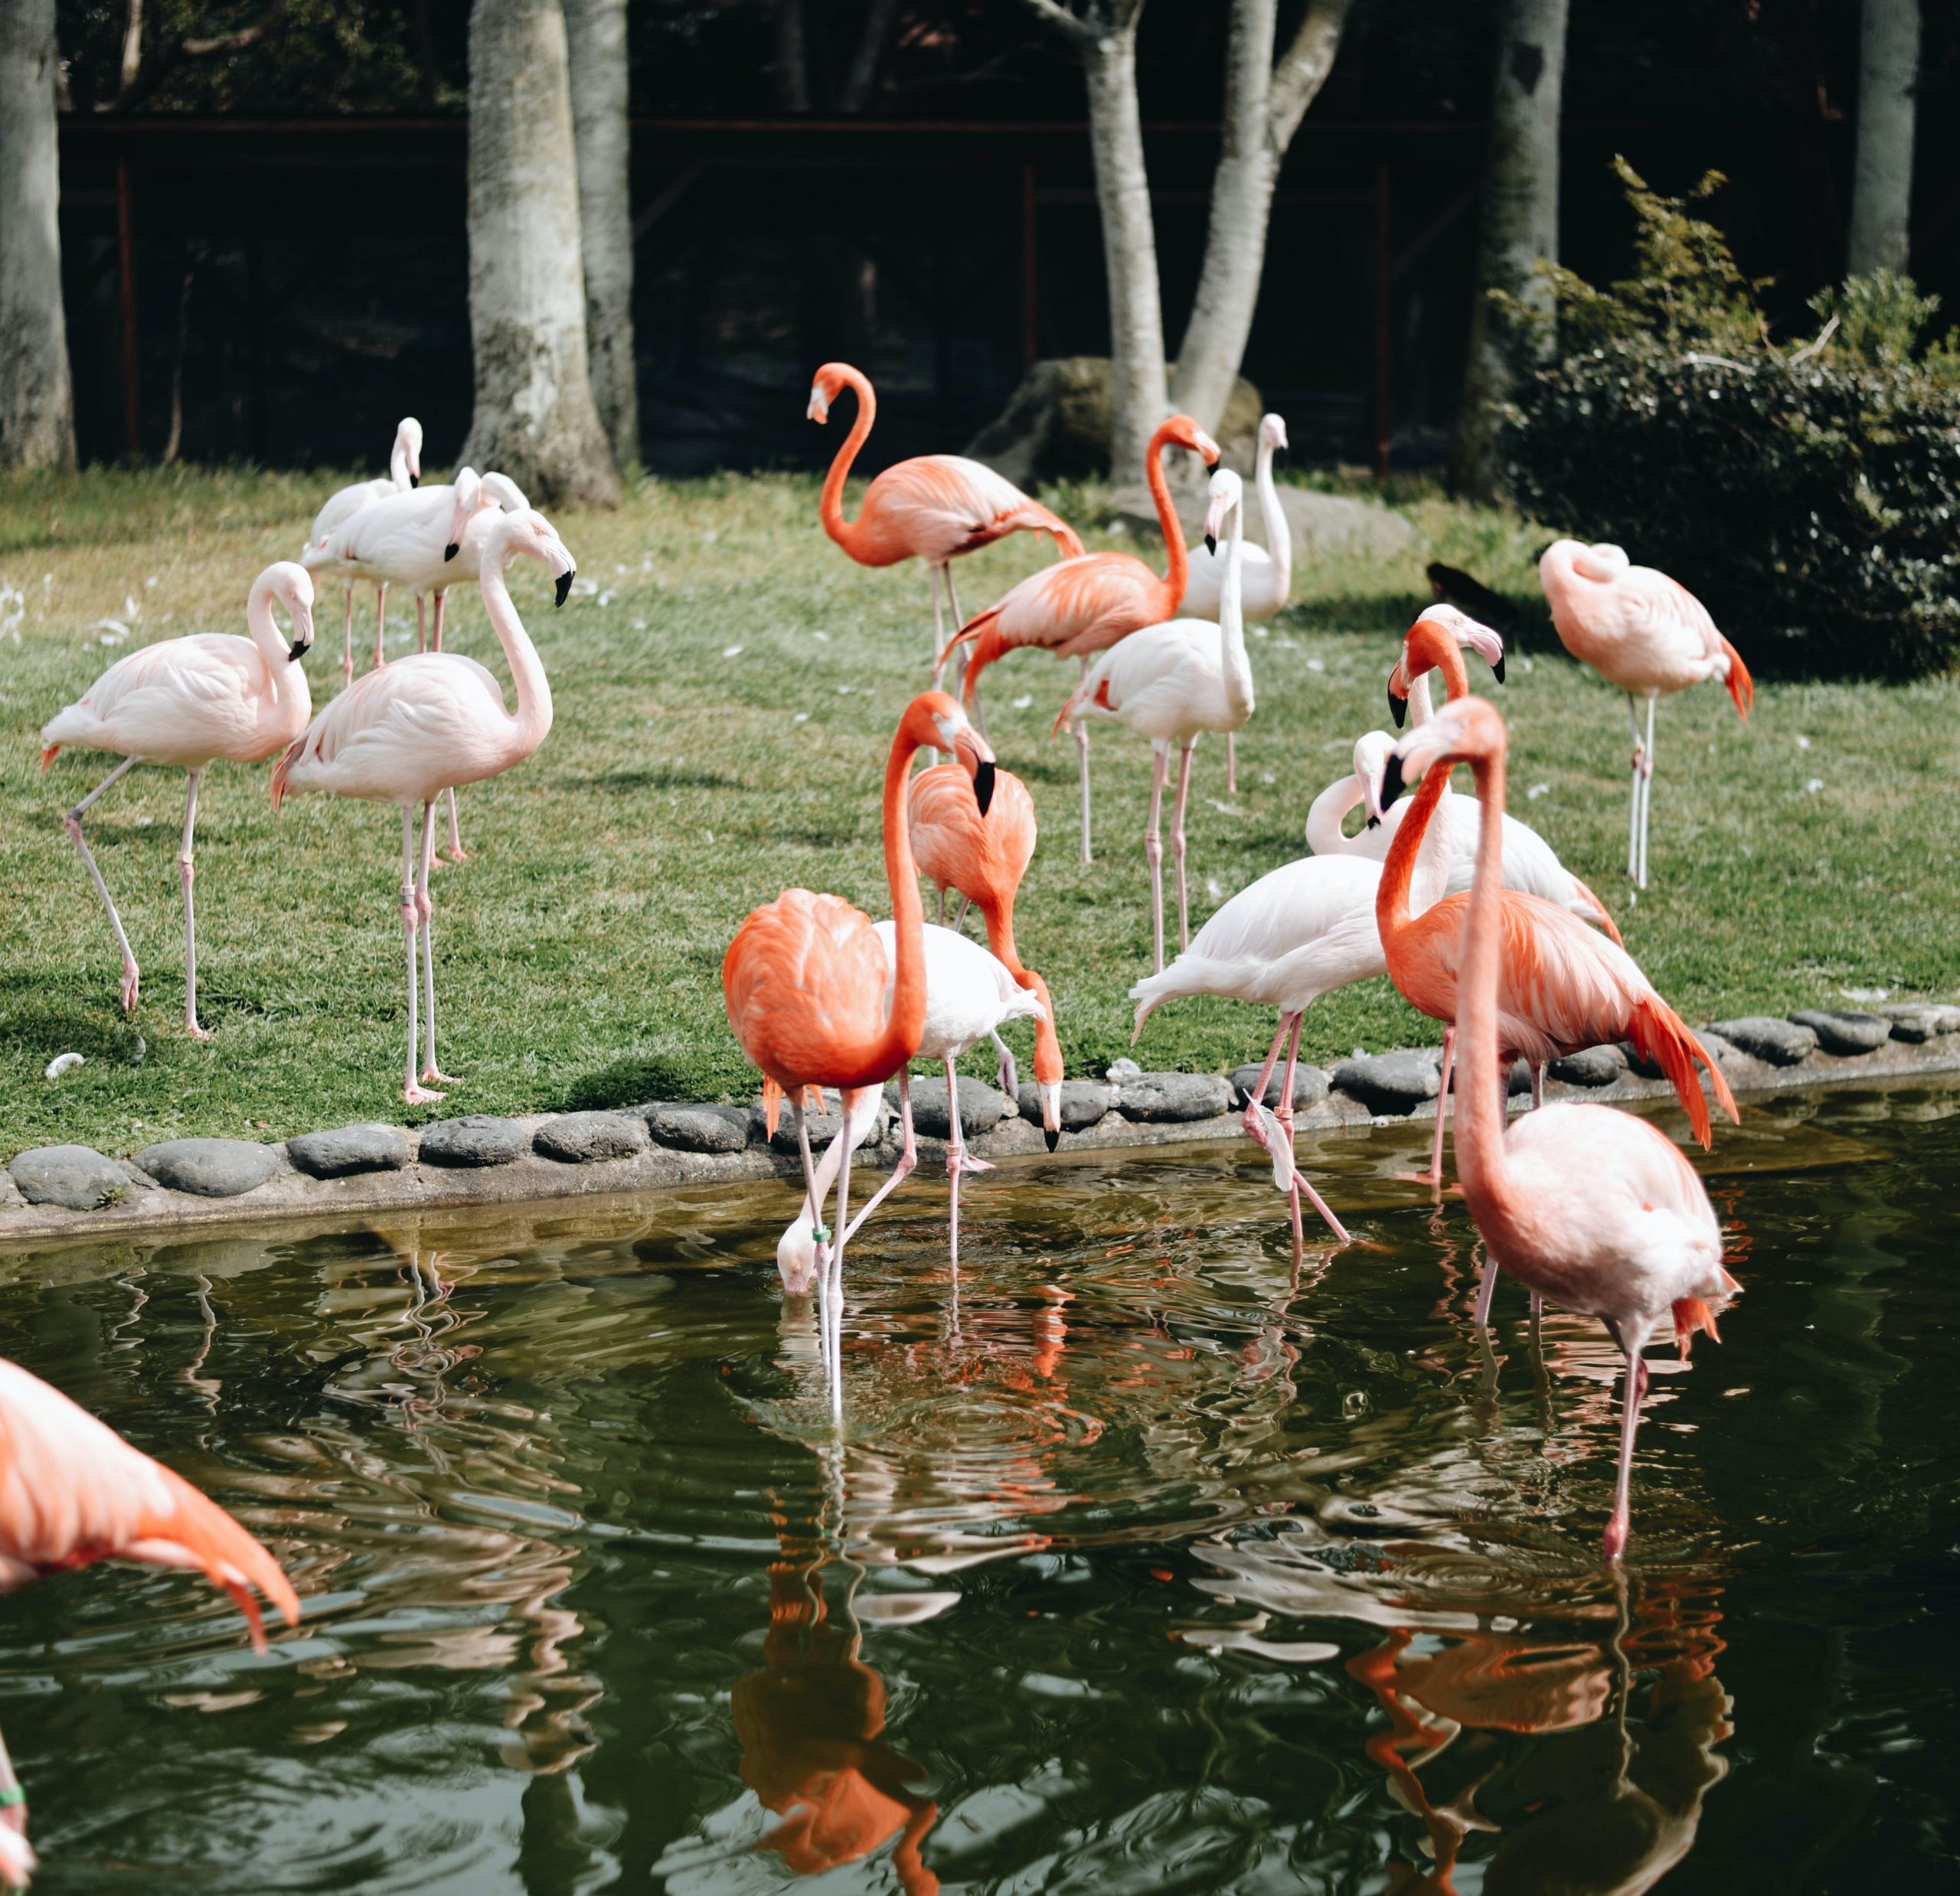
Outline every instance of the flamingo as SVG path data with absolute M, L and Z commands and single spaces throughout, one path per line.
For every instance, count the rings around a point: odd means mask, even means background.
M 50 1573 L 111 1558 L 198 1571 L 230 1597 L 246 1619 L 255 1650 L 267 1648 L 255 1588 L 291 1627 L 299 1622 L 301 1604 L 287 1577 L 268 1550 L 225 1511 L 178 1474 L 145 1454 L 59 1391 L 10 1359 L 0 1359 L 0 1591 L 11 1591 Z M 24 1889 L 36 1859 L 26 1840 L 27 1803 L 3 1742 L 0 1742 L 0 1885 Z
M 1377 784 L 1395 740 L 1386 733 L 1374 732 L 1356 740 L 1354 775 L 1341 778 L 1321 793 L 1309 808 L 1305 833 L 1308 846 L 1316 854 L 1348 853 L 1384 861 L 1409 805 L 1397 801 L 1351 838 L 1342 829 L 1345 815 L 1364 802 L 1363 783 Z M 1540 896 L 1599 926 L 1616 943 L 1622 939 L 1615 923 L 1598 897 L 1560 862 L 1555 853 L 1536 831 L 1507 812 L 1502 824 L 1505 887 Z M 1452 794 L 1445 804 L 1452 850 L 1446 893 L 1467 893 L 1472 876 L 1481 813 L 1475 798 Z M 1449 606 L 1429 608 L 1416 622 L 1440 625 L 1487 660 L 1502 683 L 1504 653 L 1501 639 L 1491 628 Z M 1399 723 L 1405 711 L 1419 728 L 1432 714 L 1429 671 L 1417 669 L 1411 677 L 1400 659 L 1390 678 L 1390 702 Z
M 443 1098 L 420 1082 L 447 1080 L 437 1064 L 432 909 L 428 891 L 436 798 L 443 789 L 496 776 L 525 760 L 546 738 L 554 714 L 547 677 L 508 591 L 507 569 L 520 553 L 541 560 L 556 579 L 556 602 L 561 605 L 576 576 L 574 560 L 544 516 L 531 510 L 502 515 L 485 541 L 480 586 L 487 613 L 510 666 L 518 696 L 515 715 L 507 712 L 500 684 L 483 665 L 459 654 L 434 651 L 409 654 L 344 689 L 286 749 L 273 770 L 270 792 L 276 811 L 288 793 L 314 791 L 397 805 L 402 815 L 403 875 L 399 906 L 406 943 L 408 1000 L 404 1099 L 412 1105 Z M 416 999 L 419 933 L 426 1014 L 426 1056 L 418 1080 Z M 414 806 L 424 805 L 419 862 L 414 831 Z
M 831 404 L 847 387 L 857 396 L 857 415 L 825 477 L 820 501 L 821 519 L 827 535 L 852 559 L 867 566 L 882 567 L 917 556 L 927 566 L 935 618 L 933 654 L 936 665 L 945 637 L 941 583 L 956 627 L 962 616 L 951 576 L 950 560 L 1020 530 L 1051 534 L 1065 556 L 1083 552 L 1080 536 L 1058 517 L 981 462 L 959 455 L 936 455 L 910 458 L 883 471 L 869 483 L 856 521 L 846 521 L 842 511 L 844 487 L 851 468 L 875 422 L 876 399 L 868 378 L 850 364 L 832 361 L 820 367 L 813 380 L 806 418 L 825 425 Z
M 332 533 L 369 504 L 419 486 L 423 432 L 420 421 L 411 416 L 401 419 L 390 453 L 389 475 L 353 483 L 332 494 L 315 515 L 306 541 L 309 549 L 320 545 Z M 344 629 L 344 672 L 348 680 L 354 675 L 351 652 L 351 604 L 354 579 L 351 575 L 345 579 L 345 620 Z M 384 612 L 386 583 L 381 583 L 377 596 L 377 651 L 379 647 L 381 622 Z
M 1458 1125 L 1459 1163 L 1465 1199 L 1489 1258 L 1479 1296 L 1478 1322 L 1485 1322 L 1497 1269 L 1511 1271 L 1537 1297 L 1601 1320 L 1626 1361 L 1615 1497 L 1602 1544 L 1609 1563 L 1621 1558 L 1628 1532 L 1630 1479 L 1639 1410 L 1648 1381 L 1642 1353 L 1655 1332 L 1671 1324 L 1684 1359 L 1698 1330 L 1717 1336 L 1716 1315 L 1740 1287 L 1723 1268 L 1721 1231 L 1704 1188 L 1682 1153 L 1652 1124 L 1603 1105 L 1553 1104 L 1506 1126 L 1499 1102 L 1506 1082 L 1502 1053 L 1516 1031 L 1502 992 L 1507 947 L 1516 935 L 1510 911 L 1521 899 L 1501 890 L 1501 830 L 1487 824 L 1480 837 L 1477 875 L 1461 922 L 1459 1033 L 1465 1085 Z M 1507 738 L 1501 716 L 1483 700 L 1462 698 L 1397 746 L 1397 765 L 1423 772 L 1426 784 L 1459 761 L 1469 764 L 1486 809 L 1504 808 Z
M 41 733 L 44 774 L 64 745 L 119 752 L 125 759 L 62 819 L 109 918 L 122 958 L 121 1000 L 126 1016 L 138 999 L 140 971 L 115 904 L 83 834 L 83 816 L 110 786 L 140 763 L 185 767 L 188 781 L 186 812 L 178 859 L 186 935 L 185 1023 L 194 1039 L 211 1037 L 198 1020 L 193 844 L 199 788 L 204 771 L 217 757 L 255 763 L 284 749 L 311 716 L 310 693 L 300 659 L 313 641 L 313 583 L 309 573 L 292 562 L 276 562 L 258 576 L 248 593 L 246 617 L 250 635 L 196 634 L 159 641 L 123 657 L 44 726 Z M 272 614 L 275 600 L 284 605 L 292 624 L 290 643 L 280 638 Z
M 992 753 L 952 697 L 931 690 L 913 698 L 902 716 L 888 755 L 882 802 L 885 859 L 895 927 L 890 955 L 864 913 L 841 898 L 792 888 L 744 918 L 724 957 L 722 981 L 730 1023 L 750 1061 L 762 1071 L 772 1131 L 778 1101 L 788 1095 L 797 1128 L 814 1244 L 808 1261 L 778 1251 L 786 1290 L 801 1296 L 816 1285 L 835 1411 L 841 1412 L 841 1333 L 843 1251 L 852 1227 L 848 1219 L 851 1126 L 870 1121 L 871 1109 L 860 1095 L 898 1076 L 906 1154 L 913 1150 L 907 1067 L 920 1048 L 928 1013 L 923 909 L 909 834 L 907 780 L 913 758 L 921 748 L 943 748 L 965 765 L 983 816 L 994 788 Z M 812 1160 L 802 1101 L 805 1088 L 824 1085 L 839 1089 L 846 1124 L 839 1135 L 835 1235 L 819 1224 L 824 1196 Z M 858 1222 L 903 1175 L 895 1170 Z
M 1189 948 L 1167 968 L 1132 986 L 1137 1036 L 1150 1013 L 1171 998 L 1204 994 L 1279 1009 L 1279 1026 L 1244 1116 L 1245 1131 L 1273 1159 L 1276 1186 L 1289 1194 L 1295 1245 L 1301 1242 L 1303 1193 L 1341 1244 L 1350 1242 L 1346 1229 L 1292 1161 L 1293 1087 L 1305 1010 L 1326 992 L 1384 973 L 1386 966 L 1376 919 L 1376 897 L 1383 872 L 1371 861 L 1347 856 L 1309 856 L 1277 868 L 1230 899 L 1205 923 Z M 1440 829 L 1432 840 L 1418 836 L 1417 882 L 1432 901 L 1439 893 L 1447 866 Z M 1276 1115 L 1263 1102 L 1282 1042 L 1286 1045 L 1285 1074 Z
M 1538 570 L 1558 635 L 1569 652 L 1625 693 L 1634 743 L 1628 876 L 1641 890 L 1648 887 L 1648 836 L 1653 765 L 1655 710 L 1658 699 L 1713 678 L 1722 681 L 1744 722 L 1753 705 L 1753 681 L 1739 652 L 1718 631 L 1703 603 L 1678 583 L 1654 569 L 1632 565 L 1622 547 L 1560 539 L 1540 556 Z M 1636 701 L 1647 700 L 1646 729 L 1642 737 Z
M 1172 618 L 1184 593 L 1189 568 L 1183 534 L 1161 461 L 1165 450 L 1175 445 L 1200 454 L 1209 471 L 1220 458 L 1217 444 L 1187 415 L 1168 417 L 1153 433 L 1146 458 L 1146 472 L 1167 550 L 1167 573 L 1161 579 L 1143 560 L 1128 553 L 1103 552 L 1063 560 L 1019 583 L 995 604 L 959 628 L 938 658 L 941 671 L 956 646 L 971 642 L 961 695 L 973 703 L 980 674 L 1008 650 L 1032 645 L 1080 661 L 1086 673 L 1089 656 L 1111 647 L 1132 632 Z M 1083 861 L 1091 861 L 1087 728 L 1079 721 L 1076 726 L 1081 793 Z
M 1014 906 L 1020 885 L 1035 849 L 1037 832 L 1034 802 L 1024 782 L 1010 772 L 996 769 L 990 806 L 983 815 L 976 811 L 962 772 L 957 765 L 941 765 L 923 772 L 911 782 L 909 804 L 910 831 L 919 867 L 939 888 L 941 922 L 947 888 L 959 893 L 981 911 L 991 951 L 1019 984 L 1038 995 L 1041 1007 L 1034 1017 L 1034 1074 L 1047 1149 L 1054 1151 L 1060 1136 L 1060 1095 L 1064 1069 L 1050 993 L 1042 977 L 1021 961 L 1014 932 Z M 1018 1092 L 1013 1054 L 997 1034 L 1002 1090 L 1013 1101 Z
M 1290 597 L 1292 550 L 1290 524 L 1282 506 L 1272 472 L 1274 452 L 1289 447 L 1285 422 L 1277 413 L 1263 415 L 1257 433 L 1254 477 L 1266 543 L 1264 547 L 1247 542 L 1243 550 L 1242 609 L 1245 620 L 1252 625 L 1264 625 L 1285 607 Z M 1178 613 L 1183 617 L 1219 620 L 1225 566 L 1212 537 L 1187 549 L 1189 573 Z M 1227 795 L 1236 795 L 1236 731 L 1226 733 Z
M 1221 467 L 1211 473 L 1204 538 L 1211 546 L 1229 522 L 1223 586 L 1217 627 L 1204 618 L 1180 618 L 1134 631 L 1107 651 L 1088 669 L 1055 720 L 1055 730 L 1070 720 L 1106 716 L 1149 738 L 1152 749 L 1152 794 L 1144 846 L 1152 881 L 1154 971 L 1163 969 L 1164 941 L 1161 806 L 1171 746 L 1179 746 L 1180 762 L 1171 834 L 1177 883 L 1180 951 L 1190 947 L 1184 821 L 1194 744 L 1204 731 L 1233 732 L 1243 726 L 1254 710 L 1253 680 L 1245 647 L 1242 610 L 1243 490 L 1238 475 Z
M 1712 1142 L 1710 1116 L 1694 1067 L 1705 1066 L 1717 1100 L 1733 1119 L 1740 1119 L 1726 1079 L 1624 949 L 1589 928 L 1569 911 L 1540 897 L 1506 889 L 1502 895 L 1504 948 L 1501 1000 L 1506 1049 L 1531 1064 L 1534 1104 L 1542 1103 L 1542 1069 L 1551 1059 L 1604 1042 L 1625 1039 L 1659 1063 L 1671 1082 L 1704 1149 Z M 1467 897 L 1452 895 L 1419 910 L 1410 900 L 1410 879 L 1417 851 L 1432 827 L 1448 833 L 1450 819 L 1433 820 L 1450 796 L 1447 772 L 1425 780 L 1389 851 L 1377 896 L 1377 918 L 1390 977 L 1406 1000 L 1446 1027 L 1429 1183 L 1441 1184 L 1443 1116 L 1455 1060 L 1461 933 Z M 1433 667 L 1443 670 L 1452 701 L 1464 697 L 1468 686 L 1456 641 L 1426 615 L 1410 629 L 1400 665 L 1411 672 Z M 1380 793 L 1384 805 L 1400 794 L 1400 765 L 1391 755 Z M 1503 831 L 1496 827 L 1501 865 Z

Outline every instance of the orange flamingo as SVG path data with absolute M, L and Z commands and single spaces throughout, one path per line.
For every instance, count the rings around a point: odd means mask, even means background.
M 1540 1029 L 1517 1015 L 1503 991 L 1519 984 L 1504 965 L 1538 973 L 1558 964 L 1534 958 L 1559 924 L 1592 953 L 1612 946 L 1563 911 L 1501 889 L 1501 827 L 1488 819 L 1481 831 L 1476 876 L 1466 909 L 1459 908 L 1460 982 L 1452 966 L 1446 1013 L 1458 1016 L 1464 1075 L 1456 1141 L 1464 1194 L 1488 1255 L 1476 1316 L 1484 1323 L 1498 1268 L 1512 1271 L 1536 1297 L 1600 1319 L 1626 1362 L 1615 1500 L 1602 1543 L 1608 1562 L 1619 1560 L 1628 1536 L 1631 1473 L 1639 1411 L 1648 1379 L 1642 1356 L 1647 1342 L 1670 1324 L 1684 1359 L 1697 1330 L 1716 1336 L 1716 1314 L 1739 1287 L 1723 1268 L 1721 1229 L 1706 1191 L 1683 1153 L 1651 1122 L 1605 1107 L 1557 1103 L 1526 1115 L 1507 1129 L 1501 1103 L 1506 1072 L 1500 1051 Z M 1398 746 L 1387 769 L 1391 782 L 1403 767 L 1445 775 L 1455 762 L 1470 764 L 1487 814 L 1504 809 L 1506 735 L 1501 716 L 1485 701 L 1468 697 L 1453 703 Z M 1668 1052 L 1683 1068 L 1686 1031 L 1655 997 L 1628 1024 L 1655 1044 L 1670 1026 L 1679 1038 Z
M 1151 439 L 1145 468 L 1167 552 L 1167 573 L 1161 579 L 1146 563 L 1131 554 L 1103 551 L 1063 560 L 1024 580 L 959 630 L 939 659 L 941 670 L 956 646 L 971 642 L 961 695 L 972 703 L 981 673 L 1009 649 L 1033 645 L 1081 661 L 1086 676 L 1089 655 L 1107 649 L 1132 631 L 1170 620 L 1176 615 L 1188 582 L 1188 553 L 1161 462 L 1165 449 L 1174 445 L 1198 453 L 1210 470 L 1220 458 L 1217 443 L 1190 416 L 1178 413 L 1165 419 Z M 1088 733 L 1083 721 L 1076 722 L 1081 788 L 1082 860 L 1091 861 Z
M 1542 1104 L 1542 1068 L 1553 1059 L 1606 1042 L 1625 1039 L 1661 1066 L 1676 1089 L 1704 1149 L 1713 1139 L 1708 1111 L 1694 1067 L 1704 1065 L 1717 1098 L 1733 1120 L 1740 1117 L 1726 1079 L 1627 952 L 1564 908 L 1534 895 L 1505 889 L 1501 897 L 1503 958 L 1499 1003 L 1504 1050 L 1532 1065 L 1534 1104 Z M 1449 793 L 1447 768 L 1426 778 L 1391 846 L 1377 895 L 1377 923 L 1391 980 L 1413 1006 L 1446 1024 L 1444 1052 L 1428 1183 L 1441 1184 L 1443 1119 L 1455 1057 L 1461 938 L 1468 896 L 1450 896 L 1419 913 L 1413 913 L 1410 893 L 1421 840 Z M 1425 615 L 1410 631 L 1398 671 L 1406 680 L 1434 668 L 1442 670 L 1450 700 L 1465 700 L 1468 680 L 1458 643 L 1446 627 Z M 1385 804 L 1400 792 L 1399 767 L 1392 757 L 1382 797 Z M 1483 824 L 1502 840 L 1502 827 L 1485 803 Z
M 44 1575 L 113 1558 L 198 1571 L 232 1597 L 246 1617 L 256 1650 L 266 1645 L 254 1588 L 293 1626 L 302 1610 L 296 1593 L 273 1556 L 232 1517 L 176 1473 L 145 1455 L 66 1396 L 14 1362 L 0 1359 L 0 1590 L 16 1588 Z M 25 1839 L 27 1803 L 3 1744 L 0 1743 L 0 1885 L 24 1888 L 35 1858 Z
M 991 803 L 978 813 L 965 772 L 959 765 L 943 765 L 924 771 L 911 783 L 909 805 L 910 831 L 919 867 L 939 888 L 942 921 L 947 888 L 959 893 L 979 909 L 985 925 L 989 948 L 1020 985 L 1038 995 L 1043 1010 L 1035 1022 L 1034 1072 L 1048 1150 L 1054 1150 L 1060 1136 L 1060 1091 L 1065 1069 L 1047 982 L 1020 958 L 1014 931 L 1014 907 L 1018 889 L 1036 847 L 1037 830 L 1033 799 L 1023 781 L 1008 771 L 996 769 Z M 1001 1044 L 1001 1087 L 1011 1101 L 1018 1095 L 1013 1056 Z
M 750 1060 L 763 1072 L 771 1132 L 781 1097 L 790 1099 L 806 1185 L 805 1208 L 815 1227 L 809 1275 L 784 1281 L 792 1294 L 805 1294 L 815 1279 L 835 1407 L 841 1402 L 841 1265 L 848 1224 L 850 1148 L 854 1124 L 863 1118 L 863 1093 L 897 1075 L 908 1157 L 913 1150 L 907 1069 L 923 1038 L 926 1003 L 923 912 L 909 832 L 906 787 L 912 759 L 923 747 L 943 748 L 963 764 L 982 814 L 990 802 L 995 774 L 991 752 L 952 698 L 933 690 L 914 698 L 903 713 L 889 752 L 883 796 L 884 853 L 895 925 L 895 955 L 890 962 L 868 917 L 842 898 L 792 888 L 743 919 L 723 963 L 724 996 L 730 1024 Z M 822 1225 L 822 1200 L 803 1115 L 805 1089 L 828 1086 L 840 1090 L 843 1109 L 835 1238 Z M 865 1207 L 860 1223 L 909 1167 L 902 1167 Z
M 821 492 L 821 518 L 828 536 L 858 563 L 878 568 L 918 556 L 931 574 L 935 625 L 933 652 L 936 664 L 945 638 L 941 583 L 956 627 L 962 622 L 949 561 L 1020 530 L 1052 534 L 1064 556 L 1080 555 L 1080 538 L 1059 517 L 982 462 L 960 456 L 938 455 L 910 458 L 883 471 L 870 482 L 856 522 L 845 520 L 841 506 L 845 479 L 875 420 L 876 399 L 868 378 L 851 365 L 833 361 L 820 367 L 813 381 L 807 418 L 826 424 L 830 405 L 845 387 L 858 395 L 857 417 L 831 464 Z

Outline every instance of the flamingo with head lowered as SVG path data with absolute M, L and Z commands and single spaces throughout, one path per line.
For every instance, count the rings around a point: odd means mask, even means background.
M 1189 565 L 1181 528 L 1163 468 L 1162 456 L 1172 446 L 1200 454 L 1209 471 L 1220 459 L 1217 443 L 1187 415 L 1167 417 L 1153 434 L 1146 457 L 1146 473 L 1167 550 L 1167 572 L 1161 576 L 1133 554 L 1109 552 L 1088 553 L 1059 562 L 1018 584 L 998 602 L 960 628 L 939 658 L 941 670 L 958 647 L 970 645 L 961 695 L 972 703 L 981 673 L 1008 651 L 1030 645 L 1080 661 L 1086 674 L 1090 658 L 1141 628 L 1172 619 L 1185 592 Z M 1082 860 L 1091 861 L 1088 730 L 1079 719 L 1076 726 L 1081 791 Z
M 1501 829 L 1491 824 L 1481 831 L 1475 883 L 1460 914 L 1459 1036 L 1464 1081 L 1458 1114 L 1457 1154 L 1465 1200 L 1485 1242 L 1488 1258 L 1478 1315 L 1484 1321 L 1497 1269 L 1511 1271 L 1538 1297 L 1601 1320 L 1626 1360 L 1623 1411 L 1614 1506 L 1603 1539 L 1607 1560 L 1619 1558 L 1628 1537 L 1635 1432 L 1648 1379 L 1642 1355 L 1649 1340 L 1671 1327 L 1684 1359 L 1697 1330 L 1716 1335 L 1716 1314 L 1739 1287 L 1723 1268 L 1721 1230 L 1704 1186 L 1680 1150 L 1651 1123 L 1604 1106 L 1553 1103 L 1506 1125 L 1501 1106 L 1510 1027 L 1503 992 L 1511 899 L 1501 888 Z M 1460 698 L 1401 742 L 1392 772 L 1422 772 L 1426 785 L 1460 761 L 1471 766 L 1485 809 L 1503 809 L 1507 739 L 1502 719 L 1486 701 Z
M 870 482 L 855 522 L 843 515 L 843 492 L 848 472 L 876 419 L 875 396 L 867 377 L 849 364 L 831 361 L 818 368 L 806 410 L 809 420 L 827 423 L 831 404 L 845 387 L 856 393 L 858 413 L 825 478 L 820 502 L 822 522 L 828 537 L 858 563 L 878 568 L 917 556 L 929 569 L 935 618 L 933 657 L 936 664 L 945 638 L 941 585 L 956 627 L 962 620 L 950 569 L 951 560 L 1020 530 L 1050 534 L 1064 556 L 1081 554 L 1081 540 L 1064 521 L 983 463 L 959 455 L 935 455 L 910 458 L 883 471 Z
M 1656 569 L 1633 565 L 1622 547 L 1560 539 L 1540 556 L 1538 571 L 1558 634 L 1566 650 L 1625 693 L 1634 742 L 1628 875 L 1641 889 L 1648 886 L 1648 836 L 1653 769 L 1655 710 L 1658 699 L 1710 679 L 1722 681 L 1745 722 L 1753 706 L 1753 681 L 1737 650 L 1717 630 L 1705 605 L 1684 586 Z M 1638 721 L 1637 700 L 1645 697 L 1648 709 L 1644 737 Z

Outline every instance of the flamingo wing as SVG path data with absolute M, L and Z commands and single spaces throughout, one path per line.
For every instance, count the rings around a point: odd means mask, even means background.
M 792 888 L 744 919 L 724 958 L 724 1002 L 731 1026 L 751 1062 L 787 1092 L 803 1083 L 828 1082 L 833 1048 L 860 1044 L 881 1030 L 886 1017 L 882 1000 L 891 973 L 885 951 L 864 913 L 838 896 Z
M 80 699 L 58 713 L 41 732 L 43 746 L 74 744 L 119 750 L 165 762 L 201 762 L 251 731 L 258 722 L 255 693 L 266 677 L 263 661 L 250 641 L 224 634 L 201 634 L 162 641 L 126 655 L 93 682 Z
M 1072 553 L 1080 553 L 1080 540 L 1059 518 L 983 464 L 959 456 L 929 455 L 903 462 L 877 476 L 867 492 L 861 526 L 868 522 L 880 534 L 934 563 L 986 545 L 1015 530 L 1051 532 Z
M 275 773 L 275 806 L 287 791 L 324 790 L 386 801 L 416 801 L 448 785 L 474 780 L 470 775 L 447 775 L 446 770 L 471 771 L 482 733 L 508 720 L 500 686 L 485 667 L 459 654 L 410 654 L 377 671 L 364 674 L 330 701 L 285 752 Z

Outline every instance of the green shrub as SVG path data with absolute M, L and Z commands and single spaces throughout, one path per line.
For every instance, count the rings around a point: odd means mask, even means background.
M 1698 594 L 1759 674 L 1908 677 L 1948 667 L 1960 654 L 1960 360 L 1951 339 L 1928 342 L 1938 302 L 1890 273 L 1851 282 L 1815 299 L 1816 334 L 1780 348 L 1769 334 L 1754 283 L 1739 272 L 1718 230 L 1689 214 L 1687 201 L 1661 197 L 1621 164 L 1638 226 L 1638 275 L 1602 291 L 1554 269 L 1556 334 L 1540 337 L 1550 359 L 1521 382 L 1504 437 L 1511 478 L 1518 501 L 1537 517 L 1577 537 L 1621 543 L 1637 561 L 1665 569 Z M 1720 181 L 1712 175 L 1691 196 L 1704 196 Z

